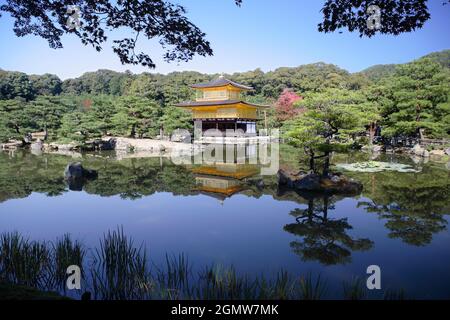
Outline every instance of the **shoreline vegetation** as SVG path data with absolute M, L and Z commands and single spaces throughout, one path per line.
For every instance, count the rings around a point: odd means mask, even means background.
M 73 241 L 68 233 L 54 242 L 40 241 L 31 241 L 16 232 L 0 234 L 0 299 L 16 300 L 55 299 L 78 299 L 84 294 L 92 295 L 93 299 L 106 300 L 139 300 L 146 299 L 169 300 L 271 300 L 275 299 L 290 300 L 313 300 L 326 299 L 328 292 L 327 281 L 319 275 L 307 274 L 296 278 L 282 269 L 269 279 L 263 275 L 240 275 L 233 266 L 209 265 L 196 272 L 185 254 L 173 255 L 166 254 L 165 266 L 150 265 L 144 245 L 137 245 L 119 228 L 104 234 L 98 247 L 94 249 L 87 249 L 79 241 Z M 353 278 L 349 281 L 344 281 L 338 299 L 356 300 L 363 299 L 377 299 L 400 300 L 407 299 L 404 290 L 386 289 L 376 295 L 371 294 L 365 285 L 365 279 Z M 82 290 L 77 290 L 75 295 L 69 293 L 65 286 L 67 277 L 66 270 L 69 265 L 80 265 L 82 277 Z
M 306 129 L 314 131 L 321 128 L 312 126 L 323 122 L 334 127 L 321 142 L 305 136 L 309 143 L 320 143 L 333 148 L 336 143 L 359 147 L 371 144 L 375 137 L 385 144 L 410 139 L 448 139 L 450 132 L 449 85 L 450 73 L 450 49 L 433 53 L 407 64 L 395 65 L 390 68 L 375 66 L 359 73 L 350 73 L 334 65 L 321 62 L 292 68 L 280 68 L 270 72 L 254 71 L 225 75 L 232 80 L 255 88 L 241 97 L 247 102 L 273 106 L 262 116 L 257 129 L 279 128 L 285 137 L 304 150 L 306 141 L 297 141 L 296 134 L 304 135 Z M 179 103 L 195 99 L 195 92 L 189 85 L 209 81 L 217 76 L 192 72 L 176 72 L 166 75 L 146 73 L 136 74 L 101 70 L 86 73 L 78 78 L 61 81 L 57 76 L 49 74 L 39 76 L 0 70 L 0 143 L 15 147 L 39 140 L 63 146 L 73 144 L 77 147 L 84 147 L 106 137 L 165 140 L 177 129 L 194 130 L 190 113 L 175 106 Z M 322 111 L 318 107 L 322 102 L 333 103 Z M 308 145 L 305 152 L 310 153 L 312 147 Z

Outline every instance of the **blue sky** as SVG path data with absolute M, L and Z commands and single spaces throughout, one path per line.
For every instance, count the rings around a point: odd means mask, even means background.
M 122 65 L 107 43 L 99 54 L 93 48 L 83 46 L 79 40 L 72 36 L 64 36 L 63 40 L 64 48 L 56 50 L 49 48 L 45 40 L 32 36 L 17 38 L 12 31 L 13 20 L 5 13 L 0 19 L 1 42 L 0 53 L 0 68 L 34 74 L 53 73 L 64 79 L 79 76 L 85 72 L 100 69 L 109 69 L 119 71 L 130 70 L 135 73 L 146 71 L 165 73 L 176 71 L 192 70 L 208 73 L 224 72 L 228 73 L 252 70 L 258 68 L 267 71 L 286 66 L 294 66 L 321 61 L 335 64 L 352 72 L 358 71 L 375 64 L 398 63 L 407 62 L 434 51 L 438 51 L 450 48 L 450 5 L 442 6 L 440 0 L 428 0 L 431 18 L 422 29 L 415 32 L 394 37 L 381 35 L 370 38 L 359 38 L 358 34 L 342 33 L 325 34 L 317 32 L 317 25 L 321 20 L 320 10 L 324 0 L 245 0 L 241 8 L 235 6 L 233 0 L 173 0 L 187 8 L 189 18 L 206 33 L 214 51 L 214 57 L 195 57 L 192 61 L 185 63 L 165 63 L 162 58 L 163 52 L 155 40 L 141 39 L 140 49 L 149 52 L 157 67 L 153 70 L 138 66 Z M 125 31 L 112 35 L 111 40 L 127 32 Z

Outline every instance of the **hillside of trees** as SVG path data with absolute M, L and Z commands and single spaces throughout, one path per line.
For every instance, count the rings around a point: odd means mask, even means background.
M 192 129 L 190 114 L 173 106 L 179 102 L 194 99 L 194 93 L 189 85 L 210 80 L 219 74 L 204 74 L 190 71 L 174 72 L 168 74 L 119 72 L 108 70 L 89 71 L 78 78 L 63 80 L 52 74 L 30 75 L 18 72 L 0 70 L 0 142 L 23 138 L 26 133 L 46 130 L 49 140 L 81 142 L 108 134 L 138 137 L 154 137 L 163 129 L 167 134 L 177 128 Z M 450 132 L 449 97 L 450 50 L 434 53 L 408 64 L 375 66 L 358 73 L 351 73 L 334 65 L 321 62 L 292 68 L 283 67 L 269 72 L 258 70 L 224 75 L 228 78 L 254 88 L 245 98 L 251 102 L 268 104 L 274 106 L 269 111 L 269 126 L 285 128 L 287 119 L 292 115 L 301 114 L 297 108 L 303 108 L 294 94 L 300 98 L 319 97 L 330 92 L 341 97 L 352 96 L 356 102 L 356 110 L 365 110 L 365 116 L 372 115 L 362 126 L 366 128 L 374 121 L 386 127 L 385 134 L 415 134 L 417 128 L 425 129 L 428 135 L 434 137 L 447 137 Z
M 363 70 L 359 74 L 363 76 L 374 82 L 377 82 L 382 79 L 389 76 L 393 75 L 397 66 L 396 64 L 384 64 L 380 65 L 375 65 Z
M 365 69 L 358 73 L 368 78 L 372 81 L 376 82 L 382 79 L 393 75 L 398 65 L 396 64 L 384 64 L 382 65 L 375 65 Z M 432 61 L 437 63 L 443 67 L 450 68 L 450 50 L 446 50 L 438 52 L 434 52 L 424 56 L 420 59 L 429 59 Z

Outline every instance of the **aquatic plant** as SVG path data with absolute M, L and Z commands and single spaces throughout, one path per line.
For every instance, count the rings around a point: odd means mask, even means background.
M 150 275 L 148 270 L 146 252 L 142 245 L 139 247 L 135 247 L 132 239 L 128 239 L 121 228 L 114 231 L 108 231 L 100 242 L 100 247 L 95 250 L 93 265 L 91 269 L 92 283 L 94 295 L 100 299 L 109 300 L 140 299 L 148 298 L 148 283 L 150 279 Z
M 269 299 L 285 300 L 295 298 L 295 281 L 293 281 L 291 277 L 286 270 L 282 270 L 277 273 L 274 281 L 269 283 L 268 289 L 269 287 L 268 294 L 262 294 L 264 290 L 260 290 L 260 298 Z M 260 289 L 263 287 L 260 285 Z
M 23 237 L 17 232 L 5 233 L 0 236 L 0 279 L 15 284 L 38 288 L 48 289 L 53 282 L 51 268 L 51 253 L 46 243 L 43 242 L 31 241 Z
M 83 279 L 85 274 L 84 267 L 84 262 L 86 251 L 83 245 L 77 240 L 73 241 L 72 240 L 69 234 L 65 234 L 62 238 L 58 238 L 53 245 L 54 259 L 54 265 L 55 285 L 61 287 L 65 292 L 65 282 L 67 278 L 66 270 L 68 266 L 74 265 L 79 266 L 81 270 L 81 275 Z
M 189 280 L 191 276 L 191 267 L 186 256 L 182 253 L 177 256 L 170 256 L 166 253 L 166 262 L 165 269 L 156 268 L 155 283 L 159 289 L 159 294 L 160 298 L 172 300 L 179 299 L 182 297 L 188 297 L 191 295 L 189 283 Z
M 103 300 L 144 299 L 192 300 L 196 299 L 211 300 L 248 300 L 293 299 L 316 300 L 324 298 L 327 291 L 327 283 L 319 275 L 315 277 L 310 273 L 299 278 L 293 278 L 286 270 L 281 270 L 273 277 L 268 278 L 263 275 L 251 277 L 247 274 L 240 275 L 233 266 L 211 265 L 193 273 L 193 268 L 184 254 L 166 256 L 165 266 L 151 269 L 143 245 L 135 246 L 133 240 L 125 235 L 122 228 L 104 234 L 100 242 L 100 246 L 91 252 L 88 258 L 86 248 L 79 242 L 73 240 L 67 234 L 53 243 L 33 241 L 23 238 L 18 232 L 1 234 L 0 239 L 0 284 L 18 288 L 24 286 L 45 291 L 52 290 L 65 291 L 64 286 L 67 275 L 65 273 L 67 267 L 74 264 L 82 267 L 82 276 L 86 282 L 85 290 L 92 288 L 94 298 Z M 344 284 L 343 297 L 347 299 L 366 299 L 362 279 L 355 278 Z M 404 299 L 404 291 L 388 290 L 384 295 L 383 299 Z
M 327 290 L 327 283 L 322 280 L 319 274 L 314 282 L 313 277 L 310 272 L 306 277 L 301 277 L 299 280 L 299 298 L 305 300 L 318 300 L 322 298 L 325 294 Z
M 241 299 L 244 292 L 245 293 L 249 294 L 249 287 L 251 287 L 247 278 L 238 276 L 234 267 L 233 266 L 226 268 L 220 265 L 214 265 L 205 268 L 199 275 L 199 281 L 196 289 L 192 292 L 195 292 L 197 297 L 203 299 L 215 299 L 219 300 L 228 299 Z
M 404 164 L 387 162 L 371 161 L 365 162 L 359 162 L 347 164 L 348 163 L 339 163 L 335 165 L 336 168 L 350 171 L 361 172 L 365 172 L 369 173 L 385 171 L 391 171 L 415 173 L 420 172 L 420 170 L 414 169 L 412 166 Z
M 356 278 L 351 279 L 351 281 L 343 283 L 343 291 L 344 299 L 355 300 L 360 300 L 365 298 L 367 294 L 365 285 L 364 280 L 358 277 L 354 277 Z

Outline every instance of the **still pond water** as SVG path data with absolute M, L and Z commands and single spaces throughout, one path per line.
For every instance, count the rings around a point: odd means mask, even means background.
M 185 253 L 195 268 L 214 263 L 229 266 L 233 265 L 239 273 L 271 276 L 282 268 L 293 275 L 320 274 L 328 283 L 327 297 L 337 297 L 342 288 L 342 283 L 356 277 L 366 277 L 366 267 L 375 264 L 380 266 L 382 274 L 382 288 L 403 289 L 409 298 L 450 298 L 450 232 L 448 228 L 450 209 L 450 173 L 447 163 L 415 161 L 411 158 L 382 155 L 376 160 L 409 164 L 421 172 L 407 173 L 383 171 L 375 173 L 345 172 L 349 175 L 365 185 L 362 194 L 354 197 L 309 195 L 279 188 L 276 175 L 262 175 L 259 164 L 206 164 L 200 165 L 174 164 L 170 158 L 161 157 L 143 158 L 118 158 L 114 153 L 87 154 L 76 160 L 66 155 L 36 155 L 26 152 L 8 153 L 0 152 L 0 233 L 16 231 L 31 239 L 42 240 L 53 240 L 67 232 L 90 248 L 96 247 L 104 233 L 120 226 L 135 242 L 144 244 L 153 262 L 157 264 L 164 262 L 166 253 L 173 254 Z M 81 161 L 85 167 L 98 170 L 98 178 L 76 186 L 68 186 L 63 177 L 65 166 L 71 161 Z M 280 156 L 280 167 L 293 168 L 298 166 L 298 156 L 295 150 L 281 145 Z M 368 154 L 334 155 L 332 163 L 348 163 L 370 159 Z

